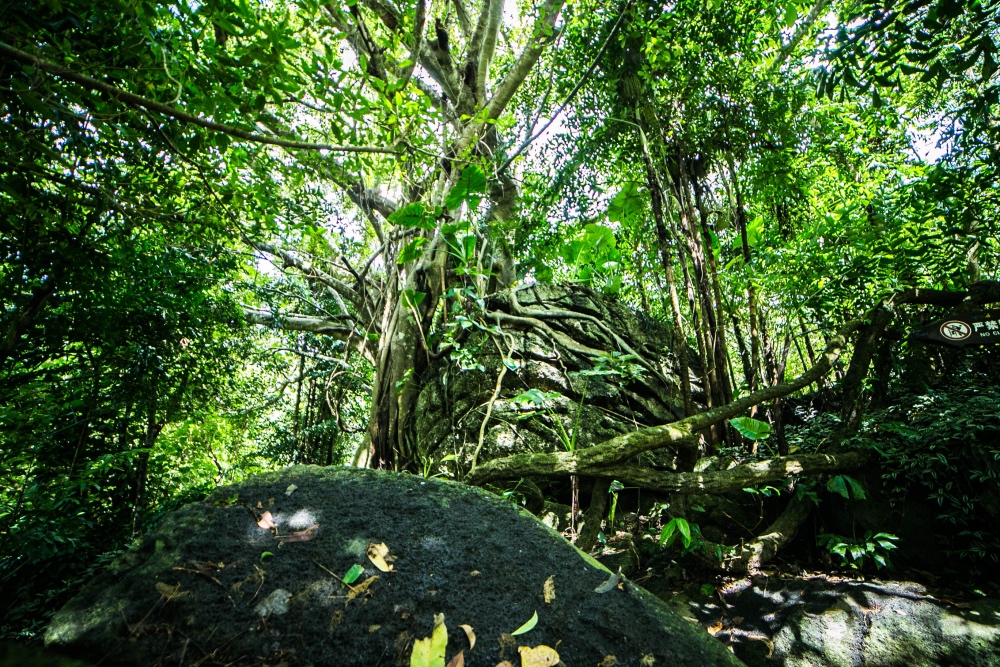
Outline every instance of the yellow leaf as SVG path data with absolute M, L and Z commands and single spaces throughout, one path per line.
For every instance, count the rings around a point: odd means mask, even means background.
M 497 664 L 496 667 L 514 667 L 514 665 L 509 661 L 505 660 L 500 663 Z
M 447 629 L 444 623 L 444 614 L 435 615 L 435 625 L 431 637 L 415 640 L 411 654 L 410 667 L 445 667 L 445 656 L 447 641 Z
M 521 659 L 521 667 L 550 667 L 559 663 L 560 659 L 559 655 L 553 648 L 543 645 L 532 648 L 523 646 L 518 648 Z
M 474 648 L 476 641 L 476 636 L 471 626 L 467 624 L 462 624 L 460 626 L 466 634 L 470 644 L 470 651 Z
M 376 568 L 384 572 L 392 572 L 393 566 L 387 563 L 386 559 L 389 553 L 388 547 L 383 543 L 378 544 L 370 543 L 367 549 L 367 555 Z
M 543 586 L 543 594 L 545 603 L 551 603 L 555 598 L 555 594 L 554 575 L 551 575 L 545 582 Z

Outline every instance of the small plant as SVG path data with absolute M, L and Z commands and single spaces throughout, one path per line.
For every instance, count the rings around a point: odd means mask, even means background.
M 618 493 L 624 489 L 624 485 L 616 480 L 610 484 L 609 491 L 612 495 L 612 502 L 609 514 L 608 527 L 609 532 L 614 535 L 615 531 L 614 527 L 618 497 Z
M 863 568 L 869 559 L 875 563 L 877 569 L 893 568 L 887 553 L 897 548 L 896 542 L 899 537 L 886 533 L 873 534 L 868 530 L 863 538 L 857 539 L 829 533 L 820 534 L 817 538 L 817 544 L 833 555 L 839 556 L 841 560 L 840 566 L 859 570 Z
M 677 540 L 677 536 L 680 535 L 685 554 L 695 542 L 694 535 L 700 534 L 696 525 L 692 526 L 687 519 L 683 519 L 679 517 L 674 517 L 665 525 L 660 533 L 660 546 L 667 549 Z
M 530 411 L 524 414 L 519 418 L 524 419 L 535 417 L 539 411 L 544 411 L 556 425 L 558 429 L 557 434 L 564 449 L 571 452 L 575 450 L 579 428 L 579 424 L 585 393 L 582 393 L 572 431 L 567 431 L 561 420 L 551 407 L 551 402 L 563 396 L 557 392 L 544 392 L 536 388 L 533 388 L 513 398 L 515 404 L 528 407 Z

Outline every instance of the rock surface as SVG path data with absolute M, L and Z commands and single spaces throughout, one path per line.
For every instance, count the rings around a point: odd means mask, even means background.
M 518 647 L 552 646 L 566 665 L 739 665 L 735 657 L 721 644 L 642 589 L 628 583 L 597 593 L 611 574 L 530 515 L 487 492 L 457 484 L 379 471 L 301 466 L 254 478 L 173 513 L 108 570 L 94 579 L 54 617 L 46 635 L 46 646 L 105 665 L 332 665 L 343 666 L 408 665 L 414 639 L 431 636 L 436 614 L 443 614 L 448 631 L 447 659 L 464 650 L 465 665 L 493 667 L 503 660 L 520 663 Z M 371 546 L 385 543 L 392 572 L 381 572 L 367 555 Z M 364 570 L 353 584 L 355 596 L 337 580 L 357 564 Z M 509 634 L 537 614 L 537 626 L 517 637 Z M 257 525 L 266 510 L 278 527 L 270 530 Z M 477 639 L 473 649 L 461 624 L 470 625 Z M 544 588 L 551 577 L 555 596 L 547 603 Z M 280 542 L 274 531 L 292 539 Z
M 517 290 L 517 308 L 507 291 L 490 297 L 488 309 L 543 323 L 548 332 L 501 323 L 502 336 L 470 327 L 453 358 L 467 352 L 469 361 L 462 370 L 446 358 L 432 365 L 419 396 L 416 418 L 417 447 L 422 457 L 439 460 L 452 454 L 465 469 L 479 443 L 480 429 L 503 365 L 501 353 L 509 365 L 484 432 L 480 461 L 523 452 L 548 452 L 563 449 L 566 436 L 575 437 L 577 447 L 588 447 L 643 426 L 667 423 L 683 416 L 675 337 L 664 324 L 624 306 L 613 298 L 578 285 L 537 285 Z M 540 409 L 517 403 L 512 399 L 531 389 L 557 395 Z M 630 350 L 643 358 L 646 368 L 632 360 L 617 362 Z M 697 367 L 697 355 L 687 349 L 688 363 Z
M 669 602 L 679 613 L 710 628 L 750 667 L 932 667 L 1000 667 L 1000 600 L 984 598 L 970 602 L 948 603 L 929 594 L 922 586 L 907 582 L 851 581 L 830 581 L 823 578 L 803 579 L 758 578 L 744 590 L 721 598 L 708 587 L 707 591 L 674 596 Z

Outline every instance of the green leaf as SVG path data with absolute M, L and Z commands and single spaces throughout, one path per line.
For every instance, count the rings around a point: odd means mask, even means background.
M 354 564 L 345 574 L 342 579 L 343 583 L 349 585 L 355 582 L 364 572 L 364 568 L 358 564 Z
M 691 530 L 690 525 L 686 519 L 685 519 L 679 517 L 672 520 L 672 521 L 676 522 L 677 529 L 682 536 L 684 547 L 686 548 L 690 546 L 692 540 L 691 535 Z
M 753 441 L 764 440 L 771 434 L 772 429 L 769 423 L 747 417 L 739 417 L 730 420 L 730 424 L 745 437 Z
M 401 293 L 408 307 L 415 307 L 422 303 L 427 294 L 416 290 L 408 289 L 404 289 Z
M 460 207 L 463 202 L 467 203 L 470 209 L 476 208 L 481 200 L 486 188 L 486 176 L 480 168 L 474 165 L 469 165 L 463 171 L 460 177 L 448 194 L 445 201 L 445 206 L 450 210 L 454 210 Z
M 846 475 L 838 475 L 831 478 L 827 484 L 827 489 L 831 492 L 840 495 L 846 499 L 862 500 L 866 498 L 865 492 L 862 486 L 854 479 Z
M 550 395 L 536 388 L 534 388 L 520 394 L 513 399 L 514 402 L 518 404 L 532 404 L 538 406 L 543 405 L 550 397 Z
M 757 216 L 754 220 L 747 224 L 747 242 L 750 247 L 754 247 L 760 244 L 763 240 L 764 220 L 762 216 Z
M 397 260 L 397 264 L 406 264 L 415 260 L 422 256 L 424 246 L 428 243 L 428 239 L 419 236 L 411 241 L 400 250 Z
M 425 229 L 433 229 L 435 225 L 433 220 L 426 216 L 426 211 L 424 205 L 419 202 L 414 202 L 406 205 L 389 215 L 388 220 L 392 223 L 405 228 L 410 228 L 419 227 Z
M 537 625 L 538 619 L 537 611 L 536 610 L 531 618 L 516 630 L 510 633 L 513 636 L 524 634 L 530 631 Z
M 643 207 L 643 198 L 640 193 L 638 184 L 634 182 L 630 182 L 613 198 L 609 205 L 607 214 L 608 218 L 611 222 L 617 222 L 626 223 L 632 220 L 634 216 L 641 212 Z
M 263 562 L 267 557 L 271 557 L 275 556 L 275 554 L 269 551 L 264 551 L 260 556 L 260 561 Z

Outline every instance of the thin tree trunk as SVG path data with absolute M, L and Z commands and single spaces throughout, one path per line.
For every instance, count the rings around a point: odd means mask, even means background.
M 682 397 L 685 417 L 691 415 L 693 410 L 687 356 L 687 341 L 680 309 L 673 266 L 670 256 L 669 241 L 663 206 L 665 200 L 660 180 L 654 166 L 650 152 L 645 131 L 640 128 L 645 166 L 656 228 L 660 256 L 669 291 L 671 308 L 674 324 L 675 353 L 679 367 Z

